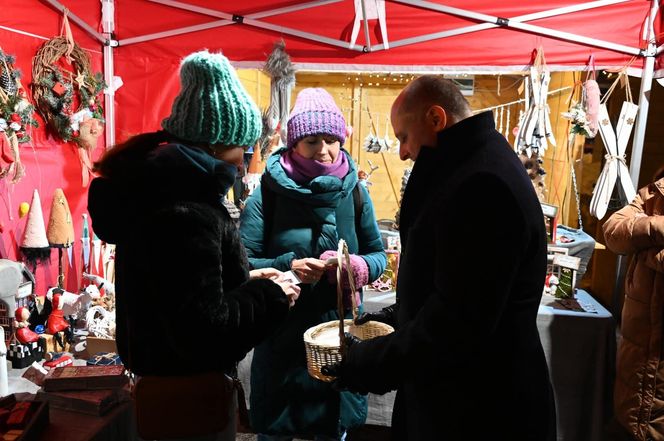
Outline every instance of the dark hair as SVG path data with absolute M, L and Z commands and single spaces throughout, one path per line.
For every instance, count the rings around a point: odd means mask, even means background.
M 159 145 L 174 139 L 172 135 L 165 131 L 159 131 L 135 135 L 124 142 L 116 145 L 104 153 L 100 160 L 94 163 L 93 170 L 101 176 L 107 178 L 112 176 L 124 162 L 133 158 L 144 156 Z
M 403 110 L 408 113 L 422 109 L 434 105 L 438 105 L 444 108 L 447 113 L 453 120 L 458 121 L 470 116 L 470 105 L 456 84 L 452 81 L 437 75 L 424 75 L 414 80 L 406 89 L 406 95 L 403 104 Z
M 657 171 L 654 175 L 653 180 L 653 182 L 657 181 L 663 178 L 664 178 L 664 165 L 662 165 Z

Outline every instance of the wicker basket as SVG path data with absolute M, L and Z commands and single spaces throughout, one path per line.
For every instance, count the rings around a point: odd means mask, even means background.
M 327 344 L 319 340 L 320 336 L 331 330 L 336 330 L 340 324 L 338 320 L 323 323 L 308 329 L 304 334 L 304 339 L 307 361 L 307 367 L 309 374 L 313 377 L 323 381 L 330 382 L 335 378 L 326 376 L 321 373 L 322 366 L 330 365 L 340 362 L 342 358 L 341 349 L 339 344 Z M 367 340 L 379 336 L 387 335 L 395 330 L 392 327 L 381 322 L 371 321 L 359 326 L 354 325 L 353 320 L 348 319 L 344 320 L 344 330 L 349 332 L 360 340 Z
M 343 332 L 349 332 L 360 340 L 366 340 L 376 337 L 386 335 L 394 331 L 392 327 L 381 322 L 371 321 L 359 326 L 353 324 L 358 312 L 358 307 L 355 303 L 355 296 L 351 294 L 353 319 L 344 319 L 344 310 L 342 297 L 341 280 L 342 256 L 345 257 L 351 291 L 355 292 L 354 281 L 347 247 L 344 241 L 340 239 L 338 252 L 337 283 L 337 302 L 340 319 L 323 323 L 310 328 L 303 335 L 305 346 L 308 372 L 313 377 L 322 381 L 331 382 L 335 378 L 323 375 L 321 371 L 321 367 L 341 362 L 343 351 Z

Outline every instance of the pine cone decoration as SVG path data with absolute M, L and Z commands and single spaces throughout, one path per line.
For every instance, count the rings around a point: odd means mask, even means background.
M 5 65 L 0 64 L 0 87 L 9 95 L 15 95 L 17 91 L 16 85 L 16 81 L 12 78 L 11 74 L 6 67 L 6 63 Z

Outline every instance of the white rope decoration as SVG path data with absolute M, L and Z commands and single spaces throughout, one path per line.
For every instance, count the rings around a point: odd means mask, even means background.
M 526 98 L 520 99 L 494 106 L 487 107 L 477 110 L 473 110 L 473 114 L 481 113 L 490 110 L 498 109 L 502 107 L 506 107 L 511 106 L 517 104 L 524 103 L 528 104 Z M 548 96 L 554 95 L 559 93 L 565 91 L 572 89 L 572 86 L 567 86 L 561 88 L 555 89 L 548 92 Z
M 92 335 L 97 337 L 111 339 L 115 338 L 115 331 L 116 327 L 115 316 L 115 311 L 110 312 L 101 306 L 97 305 L 90 308 L 86 314 L 86 321 L 88 330 Z
M 582 218 L 579 192 L 577 182 L 574 164 L 572 161 L 571 166 L 571 175 L 573 183 L 574 190 L 577 207 L 578 225 L 578 229 L 583 230 L 583 223 Z
M 499 117 L 499 121 L 498 132 L 502 134 L 503 133 L 504 123 L 504 107 L 502 107 L 500 108 Z

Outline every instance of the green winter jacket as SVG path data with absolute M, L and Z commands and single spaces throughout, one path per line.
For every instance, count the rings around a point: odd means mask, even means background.
M 248 200 L 241 217 L 241 236 L 253 268 L 273 267 L 283 271 L 289 270 L 292 259 L 310 257 L 318 258 L 325 250 L 336 250 L 340 237 L 346 241 L 351 253 L 362 256 L 368 264 L 370 281 L 377 279 L 385 269 L 386 259 L 372 205 L 367 190 L 361 185 L 362 201 L 361 218 L 358 223 L 360 230 L 356 232 L 355 209 L 352 192 L 358 182 L 356 166 L 346 151 L 350 169 L 344 180 L 330 176 L 320 176 L 304 185 L 299 185 L 287 176 L 279 161 L 284 148 L 270 157 L 259 187 Z M 307 373 L 303 333 L 312 326 L 339 318 L 336 309 L 336 288 L 324 277 L 314 285 L 301 285 L 302 291 L 285 324 L 255 349 L 251 372 L 250 416 L 253 429 L 260 433 L 284 435 L 318 435 L 335 436 L 347 429 L 363 424 L 366 418 L 367 402 L 364 396 L 347 392 L 337 393 L 329 384 L 312 378 Z

